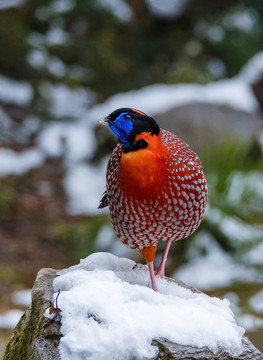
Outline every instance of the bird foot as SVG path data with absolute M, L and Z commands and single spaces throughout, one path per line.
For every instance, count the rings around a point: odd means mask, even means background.
M 158 278 L 164 278 L 165 276 L 164 271 L 161 269 L 157 269 L 155 272 L 155 276 Z

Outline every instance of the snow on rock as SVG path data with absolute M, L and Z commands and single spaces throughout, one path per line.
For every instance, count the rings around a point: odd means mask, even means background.
M 33 168 L 41 166 L 44 160 L 44 155 L 40 150 L 36 149 L 32 149 L 26 150 L 20 153 L 14 151 L 10 149 L 0 148 L 0 177 L 2 177 L 11 174 L 21 174 Z
M 251 83 L 255 82 L 259 80 L 263 73 L 263 50 L 252 57 L 249 61 L 242 69 L 240 73 L 239 78 L 240 78 L 249 83 Z
M 106 103 L 97 105 L 92 108 L 90 114 L 93 119 L 98 119 L 102 118 L 117 108 L 124 107 L 132 107 L 140 109 L 149 114 L 153 115 L 165 112 L 177 106 L 198 102 L 229 106 L 241 110 L 249 112 L 254 112 L 258 110 L 259 106 L 250 88 L 250 85 L 238 78 L 222 80 L 217 82 L 213 82 L 206 85 L 188 84 L 172 85 L 158 84 L 145 87 L 140 90 L 136 90 L 118 94 L 110 98 Z
M 61 271 L 53 283 L 55 291 L 61 290 L 58 300 L 58 305 L 61 310 L 62 320 L 61 332 L 63 336 L 60 341 L 59 349 L 62 360 L 70 358 L 76 360 L 85 358 L 95 360 L 105 359 L 105 355 L 108 359 L 153 359 L 157 354 L 157 348 L 151 345 L 153 339 L 166 339 L 179 344 L 200 347 L 206 346 L 215 353 L 223 349 L 235 355 L 242 352 L 242 337 L 245 331 L 236 325 L 228 301 L 210 297 L 201 293 L 195 293 L 170 281 L 163 279 L 157 279 L 158 288 L 160 292 L 154 292 L 150 287 L 149 271 L 144 267 L 135 267 L 135 262 L 106 253 L 96 253 L 81 261 L 79 265 Z

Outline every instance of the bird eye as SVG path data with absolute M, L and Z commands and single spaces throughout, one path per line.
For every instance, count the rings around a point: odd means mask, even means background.
M 128 114 L 125 114 L 124 117 L 125 120 L 131 120 L 132 118 L 132 116 Z

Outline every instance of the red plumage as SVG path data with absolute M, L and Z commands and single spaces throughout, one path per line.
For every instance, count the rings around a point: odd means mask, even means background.
M 157 136 L 147 132 L 142 132 L 135 137 L 134 143 L 141 139 L 147 142 L 147 147 L 136 151 L 124 152 L 121 144 L 117 145 L 110 158 L 108 165 L 106 179 L 106 190 L 112 223 L 116 234 L 124 244 L 130 248 L 136 248 L 141 251 L 149 266 L 153 288 L 157 291 L 152 265 L 157 244 L 161 240 L 166 241 L 166 247 L 162 263 L 157 271 L 157 275 L 164 276 L 164 267 L 170 244 L 174 241 L 182 239 L 192 234 L 198 227 L 204 215 L 207 202 L 207 185 L 200 160 L 193 150 L 183 141 L 168 131 L 161 129 Z

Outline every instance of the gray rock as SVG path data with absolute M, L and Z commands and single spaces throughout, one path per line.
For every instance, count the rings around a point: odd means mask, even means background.
M 57 315 L 54 321 L 48 321 L 44 317 L 44 311 L 52 305 L 53 287 L 53 280 L 57 275 L 57 271 L 52 269 L 41 269 L 38 274 L 32 292 L 32 303 L 19 322 L 7 347 L 3 360 L 59 360 L 60 358 L 58 349 L 59 341 L 61 337 L 60 328 L 61 324 L 60 319 L 60 315 Z M 158 360 L 218 360 L 263 360 L 263 354 L 258 351 L 246 337 L 243 338 L 244 350 L 242 354 L 236 357 L 232 356 L 226 352 L 221 352 L 215 355 L 208 348 L 198 348 L 180 345 L 166 341 L 154 340 L 153 344 L 159 347 Z M 194 293 L 199 291 L 173 279 L 168 280 L 175 282 L 179 285 L 191 289 Z
M 202 103 L 196 103 L 176 107 L 166 112 L 155 116 L 155 118 L 161 127 L 170 131 L 188 143 L 197 152 L 205 148 L 224 143 L 231 142 L 234 140 L 244 143 L 249 141 L 263 131 L 263 119 L 262 114 L 253 114 L 227 107 Z
M 59 358 L 58 346 L 61 335 L 59 330 L 61 325 L 59 321 L 55 321 L 49 324 L 45 321 L 44 314 L 45 310 L 52 305 L 53 287 L 53 281 L 57 274 L 56 270 L 50 269 L 41 269 L 38 274 L 32 291 L 32 303 L 20 320 L 15 329 L 11 339 L 7 347 L 3 360 L 58 360 Z

